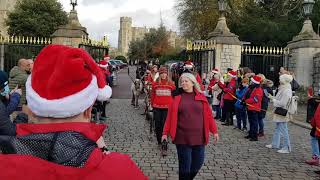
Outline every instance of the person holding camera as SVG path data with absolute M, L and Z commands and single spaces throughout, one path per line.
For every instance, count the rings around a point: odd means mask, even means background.
M 280 149 L 276 152 L 281 153 L 290 153 L 291 149 L 290 140 L 288 130 L 288 122 L 290 119 L 288 111 L 289 104 L 293 94 L 290 82 L 291 83 L 293 79 L 292 75 L 286 74 L 282 74 L 279 78 L 280 85 L 278 89 L 278 91 L 275 97 L 270 94 L 269 97 L 273 103 L 273 105 L 275 109 L 273 115 L 273 120 L 276 124 L 276 128 L 273 135 L 272 142 L 272 143 L 265 146 L 268 148 L 273 148 Z M 284 141 L 283 145 L 281 146 L 280 147 L 280 142 L 281 136 L 283 137 Z
M 210 106 L 199 85 L 194 75 L 190 73 L 183 73 L 179 80 L 179 94 L 173 97 L 173 101 L 169 107 L 168 113 L 163 132 L 162 141 L 168 141 L 168 135 L 170 135 L 172 141 L 176 146 L 179 163 L 179 179 L 185 180 L 186 179 L 193 179 L 201 168 L 203 164 L 205 156 L 205 146 L 209 141 L 209 132 L 213 133 L 215 143 L 218 141 L 219 137 L 216 124 L 214 120 Z

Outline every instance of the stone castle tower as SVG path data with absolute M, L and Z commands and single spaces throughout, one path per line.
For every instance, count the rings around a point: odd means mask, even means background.
M 7 17 L 8 12 L 13 10 L 15 5 L 18 0 L 0 0 L 0 33 L 2 36 L 6 36 L 7 34 L 7 26 L 5 24 L 5 20 Z
M 132 18 L 130 17 L 121 17 L 120 20 L 120 27 L 118 41 L 118 47 L 119 53 L 125 56 L 127 56 L 129 50 L 129 46 L 131 42 L 131 41 L 135 41 L 143 38 L 144 36 L 148 31 L 149 30 L 145 27 L 132 27 Z
M 118 49 L 120 53 L 126 56 L 127 56 L 128 51 L 129 49 L 129 45 L 131 41 L 132 37 L 132 18 L 128 17 L 121 17 L 120 20 L 120 27 L 118 41 Z

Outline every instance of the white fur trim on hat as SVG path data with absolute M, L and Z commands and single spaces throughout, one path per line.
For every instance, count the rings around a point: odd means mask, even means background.
M 108 64 L 104 65 L 100 64 L 97 65 L 102 68 L 107 68 L 108 66 Z
M 251 81 L 256 84 L 260 84 L 261 83 L 257 81 L 253 78 L 251 78 Z
M 31 85 L 31 76 L 29 76 L 26 85 L 26 95 L 28 106 L 33 113 L 38 116 L 42 117 L 59 118 L 63 118 L 75 116 L 80 114 L 93 105 L 96 100 L 98 96 L 99 91 L 96 77 L 93 75 L 92 81 L 86 88 L 75 94 L 65 97 L 58 99 L 53 100 L 49 100 L 40 96 L 37 92 L 35 92 Z M 109 88 L 104 87 L 107 89 Z
M 219 74 L 219 72 L 215 70 L 213 70 L 212 73 L 217 74 Z
M 187 69 L 191 69 L 195 66 L 191 65 L 188 64 L 188 65 L 183 66 Z
M 233 75 L 230 73 L 228 73 L 229 76 L 233 78 L 236 78 L 238 76 Z

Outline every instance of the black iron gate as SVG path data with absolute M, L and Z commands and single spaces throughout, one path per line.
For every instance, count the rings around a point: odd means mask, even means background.
M 280 48 L 258 48 L 244 47 L 242 51 L 241 62 L 241 67 L 249 67 L 254 73 L 259 74 L 259 73 L 264 74 L 266 78 L 271 80 L 276 84 L 274 85 L 278 85 L 279 77 L 279 71 L 281 67 L 284 67 L 285 59 L 288 53 L 288 51 Z
M 188 58 L 192 60 L 197 69 L 200 74 L 210 72 L 215 66 L 215 51 L 216 53 L 215 47 L 215 43 L 212 41 L 203 41 L 199 42 L 194 42 L 189 44 L 187 48 L 187 50 Z
M 9 73 L 12 68 L 17 65 L 18 60 L 22 58 L 27 59 L 34 59 L 45 46 L 45 45 L 25 44 L 2 44 L 3 51 L 4 55 L 3 70 L 8 73 Z
M 99 62 L 102 58 L 103 60 L 104 55 L 108 54 L 109 50 L 108 47 L 100 46 L 95 46 L 89 45 L 81 44 L 80 43 L 79 48 L 81 48 L 87 51 L 92 57 L 96 62 Z

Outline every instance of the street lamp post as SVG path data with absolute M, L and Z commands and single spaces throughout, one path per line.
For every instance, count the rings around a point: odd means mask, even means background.
M 70 0 L 70 3 L 73 7 L 73 11 L 75 11 L 75 6 L 79 5 L 77 4 L 77 0 Z
M 224 0 L 218 0 L 219 10 L 221 18 L 222 17 L 226 16 L 225 15 L 226 10 L 227 6 L 227 2 Z
M 304 0 L 303 5 L 303 10 L 306 21 L 307 20 L 309 19 L 312 13 L 313 7 L 315 3 L 315 1 L 313 0 Z

